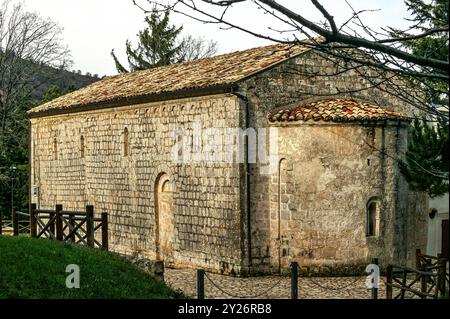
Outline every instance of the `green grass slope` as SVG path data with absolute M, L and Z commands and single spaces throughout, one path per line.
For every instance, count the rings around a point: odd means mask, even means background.
M 117 255 L 107 252 L 77 245 L 73 245 L 45 239 L 33 239 L 25 237 L 16 237 L 0 236 L 0 298 L 46 298 L 55 299 L 78 298 L 148 298 L 152 299 L 161 298 L 177 298 L 182 296 L 132 264 Z M 80 288 L 67 289 L 65 282 L 70 273 L 66 273 L 66 267 L 70 264 L 77 264 L 80 269 Z

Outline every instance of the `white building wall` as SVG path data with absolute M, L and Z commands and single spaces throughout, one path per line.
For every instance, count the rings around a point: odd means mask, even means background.
M 442 220 L 449 219 L 449 194 L 447 193 L 441 197 L 430 199 L 429 204 L 430 210 L 434 208 L 437 209 L 437 213 L 433 219 L 429 218 L 428 229 L 428 236 L 427 249 L 426 253 L 435 256 L 441 252 L 442 239 Z

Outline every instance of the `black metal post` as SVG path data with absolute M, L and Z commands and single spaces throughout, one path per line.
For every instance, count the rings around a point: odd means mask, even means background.
M 15 165 L 13 165 L 10 167 L 11 173 L 11 217 L 13 220 L 14 210 L 14 183 L 15 173 L 17 169 Z
M 393 288 L 392 285 L 392 277 L 393 267 L 392 265 L 388 265 L 386 271 L 386 299 L 392 299 Z
M 202 269 L 198 269 L 197 272 L 197 295 L 198 299 L 205 299 L 204 286 L 204 281 L 205 271 Z
M 378 279 L 380 272 L 379 274 L 379 270 L 377 276 L 374 276 L 372 277 L 374 281 L 372 286 L 371 293 L 371 299 L 378 299 L 378 290 L 377 285 L 378 287 L 379 277 Z M 378 266 L 378 258 L 373 258 L 371 263 L 377 266 Z
M 298 299 L 298 263 L 296 262 L 292 262 L 291 265 L 291 299 Z

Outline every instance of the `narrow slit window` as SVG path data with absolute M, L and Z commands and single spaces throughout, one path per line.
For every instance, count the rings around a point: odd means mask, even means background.
M 378 236 L 379 232 L 380 223 L 379 216 L 379 202 L 376 200 L 370 200 L 367 206 L 367 236 Z
M 54 138 L 53 143 L 53 156 L 54 160 L 58 160 L 58 147 L 57 140 L 58 139 Z
M 125 128 L 123 132 L 123 152 L 124 156 L 128 156 L 129 154 L 129 133 L 127 128 Z
M 83 135 L 80 138 L 80 157 L 83 158 L 84 158 L 85 152 L 85 139 Z

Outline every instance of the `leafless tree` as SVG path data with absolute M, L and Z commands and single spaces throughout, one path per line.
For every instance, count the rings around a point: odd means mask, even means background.
M 218 45 L 217 47 L 217 42 L 211 40 L 207 41 L 201 37 L 193 37 L 192 35 L 188 35 L 183 38 L 182 43 L 180 46 L 181 49 L 180 56 L 182 56 L 184 61 L 189 61 L 209 57 L 217 53 Z
M 415 54 L 403 45 L 409 41 L 436 35 L 446 35 L 447 39 L 445 43 L 448 47 L 448 23 L 442 27 L 423 29 L 420 21 L 411 21 L 412 25 L 407 30 L 399 30 L 387 26 L 375 29 L 365 23 L 364 14 L 370 14 L 371 10 L 355 10 L 349 2 L 345 2 L 351 12 L 350 18 L 338 26 L 332 14 L 317 0 L 309 0 L 322 20 L 317 22 L 295 11 L 275 0 L 170 0 L 166 1 L 150 0 L 133 0 L 136 6 L 145 11 L 148 4 L 186 16 L 203 23 L 219 25 L 225 29 L 237 29 L 259 38 L 281 43 L 302 44 L 313 47 L 313 49 L 321 52 L 336 65 L 336 70 L 328 74 L 308 73 L 301 69 L 291 70 L 310 76 L 327 76 L 338 75 L 348 72 L 356 72 L 366 79 L 371 86 L 395 95 L 419 110 L 448 121 L 448 105 L 443 104 L 437 107 L 430 97 L 438 95 L 448 99 L 448 87 L 429 85 L 434 81 L 447 82 L 449 77 L 448 70 L 449 64 L 448 60 L 440 60 L 432 57 L 432 52 L 426 56 Z M 263 33 L 258 28 L 233 22 L 231 10 L 242 5 L 253 5 L 252 15 L 260 12 L 272 22 Z M 424 87 L 424 95 L 419 95 L 410 88 Z M 404 85 L 405 81 L 413 84 L 409 87 Z
M 30 105 L 25 105 L 26 98 L 35 85 L 40 85 L 36 81 L 35 74 L 42 71 L 43 66 L 58 68 L 66 68 L 70 63 L 68 56 L 68 50 L 61 42 L 61 28 L 53 21 L 41 18 L 37 13 L 26 11 L 22 4 L 12 4 L 7 0 L 0 4 L 0 164 L 5 163 L 2 159 L 6 158 L 8 149 L 21 143 L 28 138 L 26 131 L 27 122 L 23 114 Z M 5 178 L 4 170 L 0 170 L 0 179 Z

